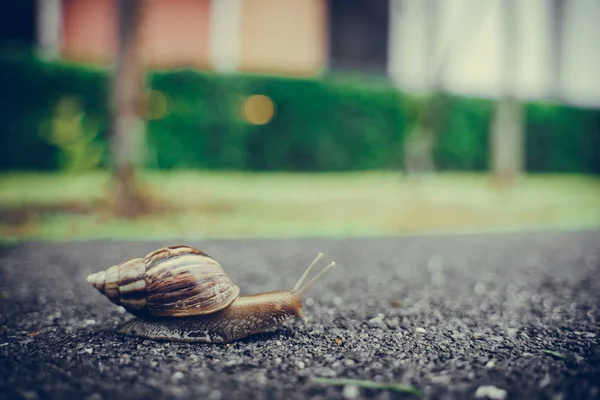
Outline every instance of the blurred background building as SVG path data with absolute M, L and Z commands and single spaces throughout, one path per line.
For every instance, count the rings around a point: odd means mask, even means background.
M 600 81 L 597 77 L 600 60 L 600 46 L 593 38 L 600 37 L 600 2 L 596 0 L 483 0 L 442 1 L 438 0 L 284 0 L 148 0 L 144 10 L 141 46 L 144 60 L 149 68 L 171 68 L 188 67 L 225 72 L 249 72 L 297 75 L 312 75 L 327 71 L 354 71 L 388 75 L 404 90 L 440 90 L 471 95 L 496 97 L 508 90 L 523 99 L 556 98 L 578 105 L 595 107 L 600 104 Z M 114 63 L 117 53 L 117 0 L 39 0 L 36 5 L 38 41 L 46 54 L 79 61 L 104 64 Z
M 61 178 L 62 171 L 88 175 L 80 180 L 86 185 L 101 176 L 129 177 L 135 169 L 150 175 L 151 197 L 161 195 L 160 172 L 187 189 L 194 187 L 201 208 L 210 197 L 200 182 L 218 170 L 246 173 L 247 182 L 263 179 L 253 172 L 286 172 L 289 179 L 299 172 L 346 172 L 374 187 L 363 201 L 360 184 L 333 176 L 330 197 L 348 193 L 346 215 L 338 215 L 342 227 L 350 220 L 360 234 L 378 224 L 386 233 L 440 226 L 496 226 L 527 217 L 532 222 L 600 224 L 600 195 L 597 180 L 578 180 L 577 175 L 596 178 L 600 173 L 600 23 L 600 0 L 46 0 L 24 0 L 4 3 L 0 17 L 0 86 L 0 172 L 30 171 L 31 186 Z M 291 203 L 276 203 L 288 212 L 263 225 L 272 208 L 257 214 L 248 211 L 257 199 L 269 203 L 274 198 L 248 182 L 239 204 L 232 200 L 227 212 L 193 212 L 196 217 L 218 222 L 191 224 L 222 233 L 263 232 L 260 227 L 288 232 L 296 198 L 304 196 L 306 209 L 317 228 L 340 209 L 314 206 L 319 197 L 299 184 L 288 188 Z M 0 229 L 3 206 L 12 213 L 16 202 L 35 192 L 25 183 L 18 192 L 2 191 L 0 174 Z M 504 218 L 505 193 L 493 190 L 509 187 L 521 191 L 510 218 Z M 212 183 L 213 196 L 231 196 L 231 175 L 224 174 Z M 417 176 L 437 179 L 431 193 L 418 192 L 409 179 Z M 394 185 L 378 180 L 368 171 L 392 171 Z M 47 191 L 27 201 L 47 206 Z M 358 219 L 354 208 L 382 214 Z M 455 180 L 436 172 L 468 173 Z M 126 178 L 121 187 L 136 187 L 135 180 Z M 533 174 L 544 183 L 537 186 L 527 179 Z M 129 201 L 130 209 L 142 209 L 141 202 Z M 111 187 L 103 198 L 122 192 Z M 565 191 L 578 198 L 568 205 Z M 566 184 L 557 174 L 573 174 Z M 187 211 L 175 198 L 172 208 Z M 465 175 L 479 175 L 475 185 Z M 89 206 L 89 213 L 99 213 L 97 205 Z M 202 179 L 178 171 L 199 173 Z M 74 221 L 68 211 L 63 221 Z M 34 175 L 41 171 L 57 175 Z M 53 191 L 51 201 L 61 196 Z M 535 200 L 524 199 L 535 192 Z
M 140 52 L 147 69 L 188 67 L 211 71 L 314 76 L 341 72 L 388 77 L 400 90 L 410 92 L 445 93 L 505 100 L 496 104 L 490 129 L 492 169 L 500 180 L 511 180 L 525 165 L 524 132 L 524 111 L 520 100 L 551 100 L 583 107 L 597 107 L 600 103 L 600 81 L 597 77 L 597 67 L 600 63 L 600 48 L 592 38 L 600 36 L 600 27 L 596 22 L 600 12 L 600 2 L 596 0 L 490 0 L 486 1 L 470 0 L 443 1 L 439 0 L 286 0 L 148 0 L 144 4 L 140 41 Z M 50 0 L 38 2 L 38 39 L 44 53 L 72 60 L 104 64 L 113 64 L 117 55 L 117 0 Z M 405 147 L 407 169 L 429 171 L 435 168 L 432 153 L 435 140 L 432 133 L 441 117 L 438 111 L 446 107 L 433 100 L 427 106 L 428 122 L 424 122 L 410 134 Z

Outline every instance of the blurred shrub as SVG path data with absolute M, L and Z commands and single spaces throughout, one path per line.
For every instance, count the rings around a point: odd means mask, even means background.
M 56 169 L 61 167 L 72 169 L 87 163 L 84 159 L 91 156 L 99 159 L 106 156 L 99 153 L 106 138 L 108 120 L 107 93 L 107 77 L 105 73 L 89 69 L 76 67 L 65 63 L 47 64 L 37 60 L 29 54 L 19 52 L 1 53 L 0 60 L 0 121 L 0 169 Z M 95 146 L 95 151 L 89 149 Z
M 425 102 L 398 92 L 390 84 L 366 85 L 356 79 L 318 80 L 246 75 L 220 75 L 187 70 L 151 73 L 148 78 L 149 90 L 144 109 L 147 120 L 147 167 L 164 169 L 186 168 L 311 171 L 392 168 L 402 166 L 402 153 L 407 133 L 422 113 Z M 28 55 L 1 53 L 0 58 L 0 83 L 3 90 L 0 99 L 0 169 L 85 169 L 108 165 L 108 71 L 63 63 L 43 63 Z M 600 111 L 531 103 L 527 108 L 527 168 L 531 171 L 599 173 Z M 488 165 L 488 129 L 492 106 L 489 100 L 453 97 L 443 99 L 444 110 L 434 128 L 434 156 L 437 167 L 446 170 L 486 170 Z M 244 105 L 249 97 L 258 94 L 271 99 L 269 114 L 264 121 L 251 123 L 244 118 Z
M 47 141 L 60 149 L 59 160 L 59 166 L 62 170 L 69 171 L 81 171 L 94 169 L 100 165 L 102 157 L 102 143 L 96 139 L 98 133 L 97 128 L 86 123 L 86 116 L 82 108 L 78 98 L 68 96 L 59 99 L 50 122 L 41 126 L 41 134 Z
M 489 100 L 454 97 L 447 103 L 448 107 L 445 113 L 445 125 L 440 128 L 436 154 L 436 164 L 440 169 L 481 171 L 488 169 L 489 139 L 489 122 L 492 114 L 493 102 Z
M 348 170 L 384 167 L 392 158 L 401 156 L 399 150 L 404 129 L 404 108 L 402 95 L 390 87 L 383 89 L 366 89 L 360 86 L 332 85 L 321 81 L 239 75 L 230 77 L 187 71 L 155 73 L 151 78 L 152 88 L 166 94 L 169 99 L 168 113 L 163 119 L 151 122 L 148 128 L 148 141 L 154 157 L 153 165 L 160 168 L 217 168 L 263 170 Z M 243 117 L 244 100 L 257 93 L 271 99 L 275 107 L 275 115 L 268 123 L 261 125 L 249 124 Z
M 530 104 L 527 108 L 526 128 L 528 132 L 526 144 L 526 166 L 528 170 L 550 172 L 581 172 L 600 173 L 600 110 L 583 109 L 553 104 Z

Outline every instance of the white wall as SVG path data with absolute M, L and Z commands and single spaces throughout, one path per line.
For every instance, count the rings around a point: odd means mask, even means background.
M 451 92 L 469 95 L 496 97 L 501 94 L 503 73 L 506 68 L 503 57 L 503 15 L 505 0 L 390 0 L 390 41 L 388 74 L 405 90 L 424 91 L 431 90 L 435 74 L 441 87 Z M 518 37 L 511 89 L 520 98 L 535 99 L 551 97 L 556 84 L 560 89 L 560 95 L 565 101 L 584 106 L 600 106 L 600 0 L 568 0 L 566 5 L 564 27 L 563 80 L 557 82 L 550 64 L 552 43 L 551 0 L 516 0 L 515 4 L 518 17 L 515 22 Z M 433 51 L 428 45 L 427 33 L 431 30 L 435 34 Z M 437 21 L 437 26 L 432 28 L 431 24 Z

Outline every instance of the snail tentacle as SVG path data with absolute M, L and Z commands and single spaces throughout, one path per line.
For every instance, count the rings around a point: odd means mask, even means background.
M 307 293 L 310 288 L 319 280 L 332 268 L 336 265 L 336 261 L 333 261 L 329 264 L 315 276 L 309 281 L 301 287 L 293 292 L 293 293 L 297 293 L 300 297 Z
M 318 261 L 322 258 L 324 254 L 321 252 L 319 252 L 316 257 L 303 274 L 298 281 L 292 290 L 294 292 L 301 288 L 307 280 L 310 273 Z

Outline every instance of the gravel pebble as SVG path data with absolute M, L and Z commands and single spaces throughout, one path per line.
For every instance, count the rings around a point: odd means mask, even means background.
M 298 399 L 359 398 L 393 399 L 407 396 L 386 390 L 315 384 L 313 376 L 407 384 L 421 391 L 426 398 L 465 399 L 477 394 L 491 398 L 529 399 L 536 398 L 570 399 L 597 398 L 600 393 L 600 349 L 598 345 L 600 313 L 600 231 L 576 232 L 419 236 L 359 239 L 232 240 L 144 242 L 23 243 L 0 248 L 0 398 L 87 399 L 221 399 L 240 398 Z M 86 281 L 87 275 L 131 257 L 143 255 L 161 246 L 180 243 L 196 246 L 216 257 L 245 295 L 293 286 L 316 251 L 323 251 L 328 259 L 335 259 L 344 268 L 334 269 L 312 289 L 303 307 L 308 319 L 294 321 L 277 330 L 226 345 L 165 342 L 119 336 L 115 329 L 131 317 L 98 293 Z M 563 358 L 550 357 L 546 351 L 562 354 Z
M 176 371 L 171 377 L 171 380 L 175 382 L 177 382 L 184 378 L 184 373 L 180 371 Z
M 345 385 L 343 391 L 343 397 L 346 399 L 354 399 L 358 397 L 359 397 L 360 393 L 358 386 L 354 385 Z
M 476 398 L 488 398 L 492 400 L 502 400 L 506 399 L 507 395 L 506 390 L 498 388 L 494 386 L 489 385 L 485 385 L 477 388 L 475 395 Z

